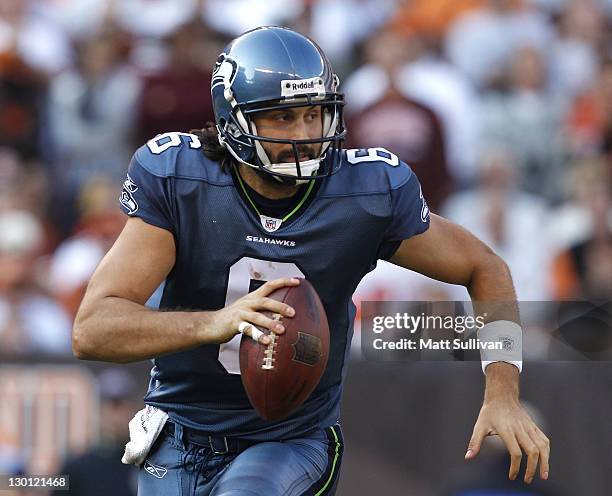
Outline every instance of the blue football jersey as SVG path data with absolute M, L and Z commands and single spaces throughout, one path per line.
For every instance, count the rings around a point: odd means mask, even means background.
M 378 259 L 390 258 L 402 240 L 423 232 L 429 227 L 429 212 L 418 181 L 410 167 L 383 148 L 342 151 L 342 168 L 337 173 L 322 180 L 309 204 L 290 222 L 283 223 L 259 217 L 240 195 L 231 174 L 204 156 L 197 137 L 184 133 L 166 133 L 150 141 L 134 154 L 120 198 L 122 209 L 128 214 L 171 232 L 176 242 L 176 262 L 163 286 L 160 309 L 217 310 L 230 304 L 268 280 L 283 277 L 305 277 L 314 285 L 325 307 L 330 329 L 330 350 L 327 368 L 317 388 L 300 408 L 282 421 L 272 422 L 261 419 L 250 404 L 239 376 L 238 355 L 239 335 L 223 345 L 204 345 L 191 350 L 154 359 L 146 403 L 166 410 L 174 421 L 192 428 L 214 433 L 258 440 L 276 440 L 299 435 L 315 427 L 326 427 L 338 421 L 343 381 L 347 365 L 355 311 L 352 295 L 363 276 L 374 268 Z

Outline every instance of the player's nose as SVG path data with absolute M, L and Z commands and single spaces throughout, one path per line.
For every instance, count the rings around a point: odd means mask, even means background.
M 294 135 L 293 139 L 300 140 L 309 139 L 309 127 L 307 122 L 305 118 L 296 119 L 296 122 L 293 133 Z

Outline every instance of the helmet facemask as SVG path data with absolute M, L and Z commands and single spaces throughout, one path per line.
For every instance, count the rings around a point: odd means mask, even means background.
M 237 161 L 254 168 L 279 181 L 299 184 L 331 175 L 340 168 L 340 153 L 345 135 L 342 116 L 342 108 L 344 104 L 343 95 L 336 93 L 324 93 L 319 96 L 308 95 L 296 98 L 238 104 L 234 98 L 231 89 L 226 89 L 225 96 L 232 109 L 229 121 L 222 127 L 218 126 L 220 142 L 224 144 Z M 313 106 L 320 106 L 322 118 L 322 137 L 306 139 L 285 139 L 263 136 L 259 134 L 253 118 L 258 112 Z M 265 143 L 289 144 L 291 158 L 287 161 L 273 163 L 263 145 Z M 313 145 L 319 150 L 311 158 L 299 160 L 305 148 L 312 149 Z M 248 157 L 240 156 L 235 149 L 250 150 Z

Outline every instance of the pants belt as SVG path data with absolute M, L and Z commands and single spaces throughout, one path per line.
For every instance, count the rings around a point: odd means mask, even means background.
M 213 453 L 218 455 L 239 453 L 258 442 L 247 440 L 239 438 L 215 435 L 199 431 L 183 426 L 183 441 L 196 445 L 209 448 Z M 175 424 L 169 420 L 164 427 L 164 431 L 175 438 Z

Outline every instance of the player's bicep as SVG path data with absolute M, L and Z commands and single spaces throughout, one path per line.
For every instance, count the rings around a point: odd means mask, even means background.
M 84 304 L 90 301 L 111 296 L 126 299 L 143 305 L 159 285 L 165 280 L 175 263 L 176 251 L 174 238 L 172 233 L 165 229 L 151 225 L 136 217 L 128 218 L 123 230 L 112 247 L 101 262 L 92 277 L 84 299 Z
M 447 283 L 467 285 L 478 262 L 478 258 L 493 253 L 486 245 L 467 230 L 439 216 L 431 214 L 429 229 L 421 234 L 402 241 L 399 247 L 390 260 L 392 263 L 420 273 L 427 276 Z

